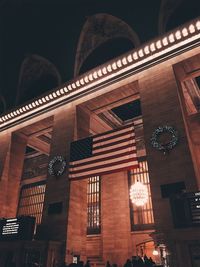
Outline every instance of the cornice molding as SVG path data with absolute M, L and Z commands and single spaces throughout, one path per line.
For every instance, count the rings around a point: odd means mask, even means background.
M 137 48 L 121 56 L 93 69 L 82 75 L 77 77 L 53 90 L 23 105 L 5 113 L 0 118 L 0 132 L 15 125 L 22 121 L 24 121 L 53 109 L 57 106 L 63 105 L 102 87 L 106 84 L 109 84 L 124 77 L 140 71 L 176 55 L 193 48 L 200 44 L 200 17 L 180 27 Z

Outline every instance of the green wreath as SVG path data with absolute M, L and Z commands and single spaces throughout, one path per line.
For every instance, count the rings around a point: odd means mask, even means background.
M 48 170 L 49 174 L 55 176 L 61 176 L 63 174 L 66 167 L 66 162 L 64 158 L 65 157 L 59 156 L 55 156 L 49 163 Z M 60 163 L 60 165 L 59 169 L 56 169 L 55 166 L 56 164 Z
M 178 141 L 178 133 L 176 129 L 171 126 L 163 125 L 165 126 L 160 126 L 156 128 L 152 135 L 151 139 L 151 143 L 153 147 L 160 151 L 163 151 L 165 153 L 170 150 L 174 148 L 177 145 Z M 171 140 L 168 142 L 164 144 L 159 141 L 159 138 L 162 133 L 169 133 L 171 136 Z

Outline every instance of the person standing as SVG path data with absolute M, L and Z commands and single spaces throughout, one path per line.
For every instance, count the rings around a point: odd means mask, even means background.
M 106 262 L 106 267 L 111 267 L 111 265 L 109 261 Z

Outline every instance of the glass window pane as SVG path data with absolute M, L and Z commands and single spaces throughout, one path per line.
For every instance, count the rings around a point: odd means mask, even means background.
M 99 176 L 95 176 L 88 179 L 87 194 L 87 218 L 88 225 L 87 226 L 87 234 L 95 234 L 100 233 L 100 180 Z
M 36 217 L 36 224 L 40 224 L 41 222 L 44 199 L 45 191 L 46 186 L 44 181 L 43 183 L 45 184 L 33 184 L 24 186 L 21 188 L 21 192 L 19 201 L 18 210 L 18 216 L 26 216 L 30 215 Z
M 151 194 L 149 181 L 149 177 L 147 161 L 143 158 L 144 159 L 139 159 L 139 167 L 130 171 L 129 174 L 129 184 L 130 186 L 136 182 L 137 180 L 141 182 L 147 186 L 149 198 L 147 204 L 146 204 L 142 207 L 138 207 L 131 203 L 131 207 L 130 212 L 132 230 L 136 230 L 148 228 L 148 225 L 151 226 L 154 224 L 153 212 L 152 205 Z

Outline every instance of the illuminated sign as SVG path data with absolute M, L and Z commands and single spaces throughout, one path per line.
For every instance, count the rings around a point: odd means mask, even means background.
M 190 214 L 190 219 L 192 224 L 200 224 L 200 192 L 194 192 L 196 193 L 191 193 L 186 195 L 187 200 L 188 202 Z
M 0 219 L 0 241 L 23 240 L 32 240 L 34 231 L 35 223 L 35 217 L 23 216 L 22 217 L 12 218 L 5 219 L 5 218 Z

